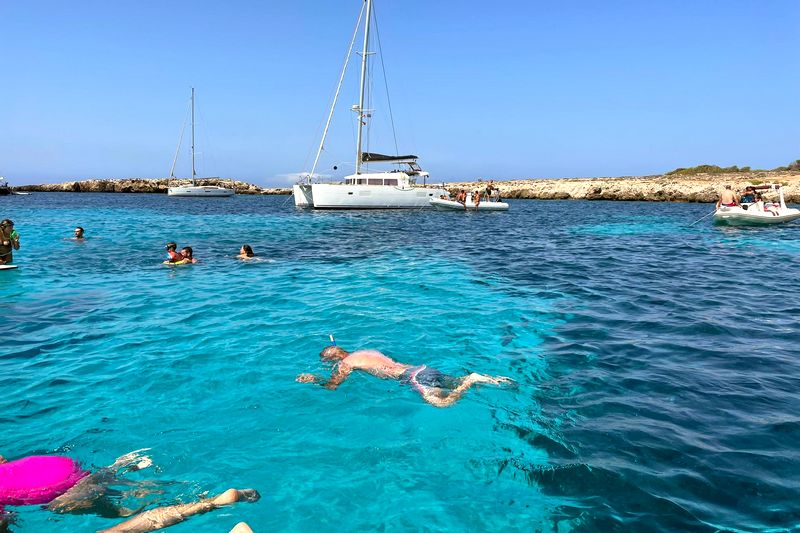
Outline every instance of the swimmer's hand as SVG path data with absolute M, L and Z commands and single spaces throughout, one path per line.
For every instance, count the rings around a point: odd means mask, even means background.
M 305 373 L 298 375 L 295 381 L 299 383 L 315 383 L 319 381 L 319 377 L 309 373 Z

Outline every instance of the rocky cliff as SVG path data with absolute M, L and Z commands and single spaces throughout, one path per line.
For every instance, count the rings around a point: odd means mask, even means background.
M 77 181 L 69 181 L 57 184 L 30 185 L 15 187 L 15 190 L 24 191 L 49 192 L 113 192 L 136 193 L 157 193 L 166 194 L 168 186 L 186 185 L 190 184 L 190 180 L 179 180 L 130 178 L 132 179 L 96 179 Z M 198 185 L 217 185 L 235 189 L 237 194 L 291 194 L 291 189 L 277 188 L 262 188 L 250 183 L 226 179 L 210 178 L 196 181 Z
M 525 199 L 637 200 L 642 201 L 715 202 L 719 192 L 729 183 L 734 189 L 743 190 L 745 186 L 777 183 L 783 186 L 787 203 L 800 203 L 800 171 L 757 171 L 707 174 L 588 178 L 534 179 L 495 181 L 495 185 L 500 189 L 503 198 Z M 189 180 L 145 179 L 95 179 L 51 184 L 21 186 L 14 189 L 23 191 L 60 192 L 95 192 L 166 193 L 168 185 L 189 184 Z M 260 194 L 283 195 L 291 194 L 291 188 L 264 188 L 245 182 L 212 178 L 197 180 L 199 184 L 210 185 L 233 186 L 238 194 Z M 453 193 L 462 187 L 471 190 L 486 187 L 488 180 L 477 182 L 447 183 L 446 187 Z
M 748 185 L 779 184 L 783 185 L 786 202 L 800 203 L 800 171 L 762 171 L 757 172 L 740 172 L 717 174 L 699 174 L 687 176 L 662 175 L 638 177 L 598 178 L 535 179 L 500 181 L 494 183 L 500 190 L 503 198 L 536 199 L 626 200 L 688 202 L 715 202 L 725 185 L 731 185 L 734 190 L 742 190 Z M 488 180 L 477 182 L 449 183 L 445 186 L 453 193 L 462 188 L 470 190 L 486 187 Z M 764 192 L 769 199 L 772 194 Z

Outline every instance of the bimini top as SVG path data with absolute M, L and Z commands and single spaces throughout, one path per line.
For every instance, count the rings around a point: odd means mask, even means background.
M 362 162 L 386 162 L 397 163 L 414 162 L 419 158 L 415 155 L 387 155 L 375 153 L 362 152 Z

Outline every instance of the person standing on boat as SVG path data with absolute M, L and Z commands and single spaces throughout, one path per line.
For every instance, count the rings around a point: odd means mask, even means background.
M 13 250 L 19 250 L 20 246 L 19 240 L 20 236 L 16 230 L 14 230 L 14 223 L 9 219 L 5 219 L 0 224 L 0 265 L 7 264 L 11 264 L 13 260 Z
M 478 209 L 481 199 L 481 194 L 480 190 L 475 190 L 472 195 L 472 200 L 475 206 L 476 210 Z
M 724 190 L 721 192 L 720 197 L 716 205 L 718 210 L 721 206 L 730 207 L 734 207 L 740 205 L 738 200 L 732 190 L 730 185 L 726 185 Z
M 350 353 L 339 347 L 334 345 L 326 348 L 320 353 L 320 358 L 337 364 L 329 379 L 306 373 L 297 376 L 296 381 L 302 383 L 317 383 L 327 389 L 334 390 L 349 377 L 353 371 L 362 371 L 382 379 L 396 380 L 411 385 L 426 402 L 436 407 L 447 407 L 458 401 L 465 392 L 475 384 L 490 384 L 495 385 L 514 384 L 510 378 L 499 376 L 494 377 L 473 373 L 462 377 L 448 376 L 437 370 L 424 365 L 414 366 L 400 363 L 375 350 L 360 350 Z

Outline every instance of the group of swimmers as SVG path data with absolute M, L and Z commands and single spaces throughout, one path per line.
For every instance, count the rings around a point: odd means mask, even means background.
M 118 458 L 112 465 L 93 471 L 86 470 L 70 457 L 50 455 L 40 456 L 27 456 L 9 462 L 0 455 L 0 533 L 8 532 L 14 516 L 4 511 L 5 506 L 39 505 L 52 512 L 81 514 L 94 513 L 107 518 L 127 518 L 123 522 L 103 531 L 107 533 L 141 533 L 162 529 L 181 522 L 192 516 L 212 511 L 237 502 L 255 502 L 261 497 L 255 489 L 229 489 L 215 497 L 201 499 L 197 502 L 159 507 L 143 511 L 145 504 L 136 511 L 112 503 L 110 486 L 116 484 L 134 485 L 131 496 L 142 499 L 158 491 L 147 488 L 147 482 L 140 484 L 122 480 L 119 476 L 147 468 L 153 464 L 150 458 L 138 450 Z M 336 390 L 353 372 L 361 371 L 381 379 L 394 380 L 412 387 L 428 404 L 441 408 L 451 406 L 475 385 L 486 384 L 500 386 L 514 384 L 510 378 L 472 373 L 460 377 L 447 375 L 426 365 L 411 365 L 398 362 L 378 351 L 369 349 L 350 352 L 338 347 L 331 335 L 331 345 L 321 350 L 320 359 L 335 364 L 330 377 L 326 378 L 308 373 L 299 374 L 295 380 L 300 383 L 316 383 L 329 390 Z M 229 533 L 252 533 L 251 527 L 241 521 Z
M 165 506 L 142 511 L 146 505 L 134 510 L 115 505 L 109 498 L 111 485 L 118 480 L 118 475 L 146 468 L 152 464 L 148 457 L 133 452 L 120 458 L 108 467 L 91 472 L 82 468 L 74 459 L 62 456 L 28 456 L 9 461 L 0 456 L 0 533 L 7 533 L 14 517 L 3 509 L 7 506 L 38 505 L 57 513 L 93 513 L 110 518 L 127 518 L 124 522 L 103 531 L 135 533 L 153 531 L 179 523 L 194 515 L 208 512 L 240 501 L 253 502 L 261 496 L 253 489 L 230 489 L 215 497 L 202 499 L 193 503 Z M 376 350 L 360 350 L 349 352 L 337 346 L 331 335 L 331 345 L 322 350 L 319 358 L 334 365 L 329 378 L 307 373 L 296 376 L 297 383 L 315 383 L 329 390 L 335 390 L 354 372 L 363 372 L 381 379 L 394 380 L 411 387 L 427 404 L 442 408 L 453 405 L 472 387 L 482 384 L 500 386 L 514 383 L 509 378 L 472 373 L 462 376 L 447 375 L 426 365 L 411 365 L 398 362 Z M 11 220 L 0 221 L 0 244 L 8 249 L 0 248 L 0 262 L 11 262 L 11 249 L 19 250 L 19 237 Z M 169 265 L 196 263 L 191 246 L 179 250 L 176 242 L 166 244 Z M 252 247 L 244 243 L 237 258 L 246 260 L 255 257 Z M 75 227 L 73 240 L 82 241 L 86 239 L 84 227 Z M 248 525 L 241 522 L 230 533 L 253 533 Z M 144 486 L 136 494 L 147 494 Z
M 152 459 L 141 453 L 147 450 L 138 450 L 118 458 L 112 465 L 92 471 L 86 470 L 75 460 L 67 456 L 45 455 L 26 456 L 9 462 L 0 455 L 0 532 L 7 533 L 14 520 L 14 516 L 4 510 L 4 506 L 38 505 L 58 514 L 79 514 L 94 513 L 107 518 L 126 518 L 126 520 L 108 529 L 104 529 L 102 533 L 142 533 L 162 529 L 181 522 L 192 516 L 212 511 L 237 502 L 256 502 L 261 496 L 253 489 L 229 489 L 215 497 L 203 498 L 196 502 L 159 507 L 142 512 L 117 505 L 108 497 L 114 493 L 109 487 L 115 484 L 122 484 L 134 487 L 129 494 L 141 500 L 159 491 L 148 487 L 148 482 L 138 483 L 121 479 L 121 475 L 147 468 L 152 465 Z M 231 533 L 253 533 L 248 524 L 241 522 L 232 528 Z
M 724 190 L 721 193 L 716 205 L 716 209 L 723 207 L 741 207 L 747 210 L 749 205 L 754 205 L 758 211 L 768 212 L 775 216 L 779 216 L 779 205 L 772 203 L 765 203 L 762 195 L 756 192 L 755 186 L 747 186 L 741 195 L 734 193 L 730 185 L 726 185 Z
M 177 250 L 177 244 L 173 242 L 166 243 L 167 259 L 162 263 L 169 265 L 177 265 L 194 264 L 199 261 L 193 255 L 193 249 L 188 246 L 181 249 L 179 253 Z M 247 244 L 243 244 L 240 248 L 239 254 L 235 257 L 238 259 L 247 260 L 257 257 L 251 246 Z
M 14 222 L 9 219 L 5 219 L 0 222 L 0 265 L 10 265 L 13 261 L 13 250 L 20 250 L 20 235 L 14 228 Z M 194 264 L 199 261 L 193 256 L 193 249 L 189 246 L 184 247 L 179 251 L 177 250 L 178 246 L 174 241 L 166 243 L 167 259 L 162 263 L 170 265 L 179 265 Z M 236 259 L 247 260 L 257 257 L 252 248 L 249 244 L 243 244 L 240 249 Z M 68 240 L 82 241 L 86 240 L 85 229 L 78 225 L 74 230 L 74 236 Z

